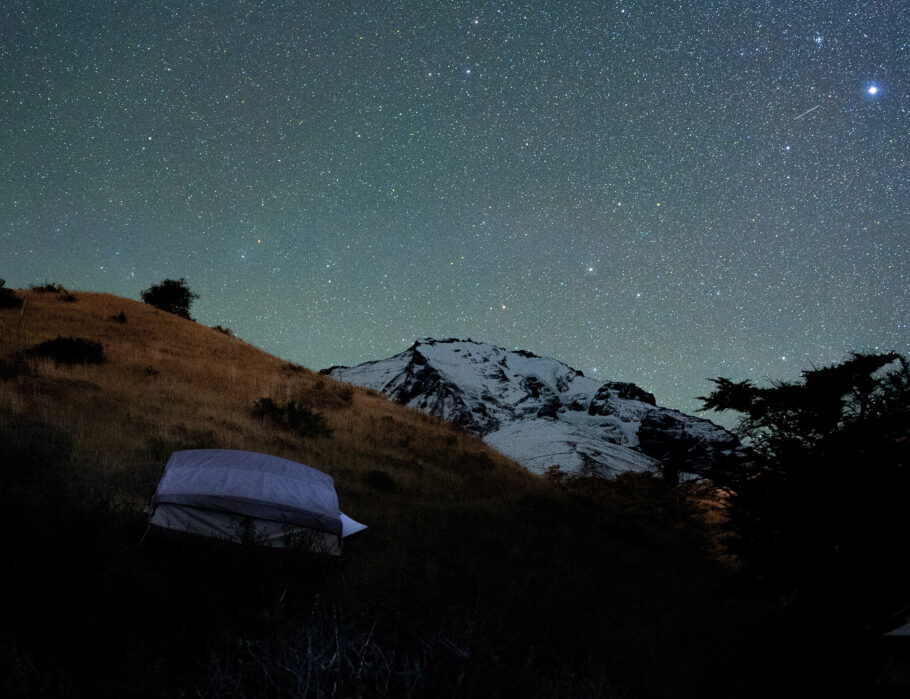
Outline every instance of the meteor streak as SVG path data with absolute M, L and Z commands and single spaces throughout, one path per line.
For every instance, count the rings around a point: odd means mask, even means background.
M 800 119 L 801 118 L 818 108 L 821 105 L 817 105 L 813 107 L 802 113 L 793 119 L 794 120 Z

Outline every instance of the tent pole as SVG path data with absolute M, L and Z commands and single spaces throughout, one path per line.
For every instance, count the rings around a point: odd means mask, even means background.
M 142 545 L 150 529 L 150 525 L 147 525 L 145 532 L 143 534 L 138 542 L 138 546 Z

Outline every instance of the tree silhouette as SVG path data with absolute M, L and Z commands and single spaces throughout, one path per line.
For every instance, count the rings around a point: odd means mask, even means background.
M 734 410 L 742 415 L 737 430 L 755 449 L 756 458 L 740 468 L 717 474 L 716 481 L 730 491 L 730 548 L 763 580 L 806 601 L 840 605 L 842 612 L 867 621 L 887 612 L 890 606 L 904 604 L 910 578 L 903 570 L 907 531 L 905 512 L 910 493 L 910 371 L 902 354 L 855 354 L 840 364 L 803 372 L 801 382 L 778 382 L 766 388 L 718 377 L 713 393 L 702 398 L 704 410 Z
M 199 297 L 188 288 L 185 277 L 178 280 L 166 279 L 141 292 L 141 299 L 146 303 L 162 310 L 191 320 L 189 310 L 193 301 Z

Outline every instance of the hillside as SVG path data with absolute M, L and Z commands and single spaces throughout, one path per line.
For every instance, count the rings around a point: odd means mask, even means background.
M 273 357 L 230 335 L 132 301 L 103 294 L 32 289 L 18 292 L 24 307 L 0 309 L 0 531 L 13 586 L 0 609 L 0 696 L 602 696 L 762 696 L 818 692 L 849 695 L 852 686 L 822 641 L 807 643 L 803 633 L 769 604 L 742 591 L 735 575 L 713 559 L 709 537 L 685 490 L 669 490 L 654 478 L 633 474 L 614 482 L 558 481 L 535 477 L 460 428 Z M 342 508 L 371 529 L 348 542 L 340 559 L 147 536 L 143 511 L 171 451 L 193 447 L 225 447 L 272 453 L 319 468 L 334 477 Z M 300 404 L 323 416 L 331 435 L 302 434 L 253 416 L 253 406 L 263 397 Z M 65 366 L 36 355 L 33 348 L 62 335 L 102 343 L 105 362 Z
M 445 492 L 460 463 L 464 470 L 495 467 L 504 480 L 527 479 L 519 467 L 449 424 L 395 406 L 374 392 L 349 387 L 272 356 L 232 336 L 161 311 L 142 303 L 103 294 L 78 293 L 74 302 L 65 301 L 65 293 L 30 290 L 23 309 L 0 311 L 0 357 L 6 357 L 58 336 L 87 338 L 102 343 L 107 361 L 101 365 L 59 366 L 46 358 L 28 362 L 29 371 L 0 383 L 0 409 L 44 420 L 74 436 L 74 457 L 119 484 L 118 494 L 143 505 L 153 491 L 170 451 L 181 448 L 240 448 L 271 453 L 311 465 L 331 473 L 345 503 L 364 497 L 364 474 L 381 467 L 407 481 L 410 496 L 427 497 Z M 303 440 L 251 415 L 255 402 L 265 396 L 281 402 L 293 401 L 324 414 L 334 437 Z

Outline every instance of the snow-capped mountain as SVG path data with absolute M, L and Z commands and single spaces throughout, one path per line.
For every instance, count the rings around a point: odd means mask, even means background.
M 707 473 L 722 460 L 740 453 L 739 440 L 731 433 L 709 421 L 657 406 L 654 396 L 632 383 L 599 382 L 554 359 L 541 357 L 522 350 L 510 351 L 493 345 L 458 339 L 437 340 L 426 338 L 416 342 L 404 352 L 384 360 L 372 361 L 353 367 L 332 367 L 321 372 L 346 382 L 375 389 L 402 404 L 450 420 L 481 436 L 487 443 L 538 474 L 558 465 L 564 473 L 614 476 L 623 471 L 659 470 L 664 464 L 688 473 Z

